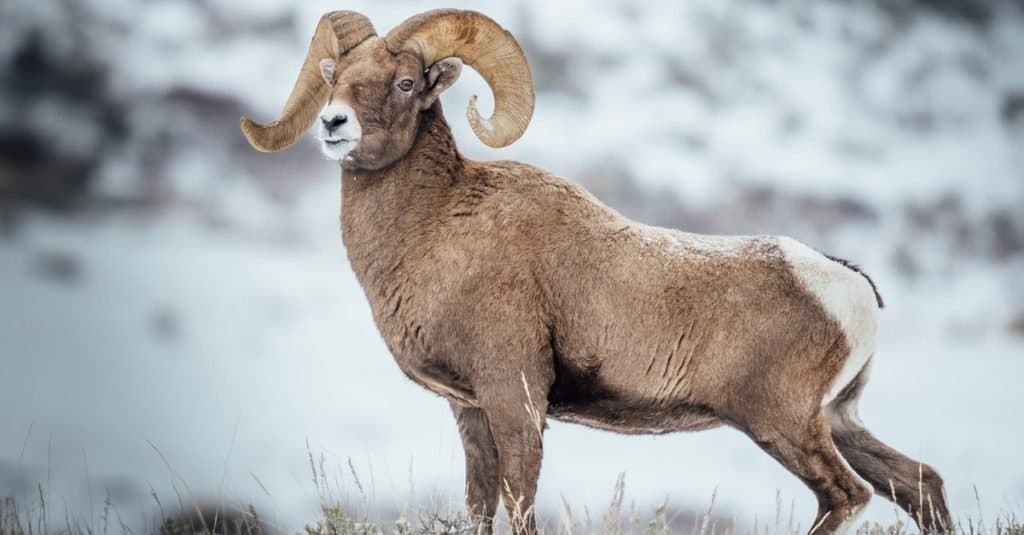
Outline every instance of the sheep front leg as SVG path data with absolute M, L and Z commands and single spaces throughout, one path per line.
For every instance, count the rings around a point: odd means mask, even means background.
M 451 406 L 456 419 L 462 441 L 465 457 L 466 487 L 466 502 L 469 513 L 478 535 L 490 535 L 493 531 L 493 522 L 499 497 L 498 451 L 486 415 L 482 409 L 459 406 L 452 402 Z
M 528 375 L 524 375 L 508 381 L 489 395 L 482 396 L 481 405 L 486 413 L 490 428 L 498 453 L 499 492 L 505 505 L 513 533 L 536 533 L 536 524 L 534 504 L 542 456 L 542 442 L 549 384 L 541 384 L 539 377 L 532 385 Z

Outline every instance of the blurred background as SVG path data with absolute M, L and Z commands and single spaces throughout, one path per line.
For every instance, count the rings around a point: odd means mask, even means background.
M 181 496 L 184 501 L 253 503 L 267 520 L 292 531 L 317 515 L 318 493 L 310 472 L 311 457 L 324 465 L 333 489 L 368 510 L 395 510 L 426 499 L 462 506 L 462 447 L 446 403 L 404 379 L 379 338 L 339 238 L 339 171 L 308 138 L 285 152 L 268 156 L 249 149 L 237 127 L 243 113 L 264 121 L 276 116 L 293 83 L 318 16 L 335 8 L 365 12 L 382 34 L 412 14 L 439 6 L 410 1 L 164 0 L 10 0 L 0 3 L 0 493 L 30 507 L 43 495 L 53 516 L 95 520 L 108 502 L 129 525 L 144 523 Z M 792 1 L 785 0 L 523 1 L 496 3 L 457 1 L 448 5 L 482 10 L 513 32 L 527 53 L 538 90 L 537 111 L 523 140 L 502 151 L 490 150 L 473 137 L 462 112 L 470 94 L 480 94 L 484 112 L 492 104 L 485 82 L 469 69 L 442 99 L 461 150 L 475 159 L 523 159 L 583 184 L 609 205 L 640 221 L 702 233 L 783 233 L 864 266 L 886 299 L 873 375 L 861 405 L 862 419 L 882 440 L 940 469 L 955 513 L 977 516 L 1024 510 L 1024 392 L 1024 3 L 994 0 Z M 665 500 L 677 511 L 705 509 L 715 491 L 717 513 L 744 525 L 775 518 L 778 500 L 806 523 L 816 507 L 810 492 L 747 439 L 731 429 L 656 437 L 626 437 L 553 422 L 547 436 L 539 499 L 545 511 L 606 509 L 618 473 L 625 473 L 626 497 L 646 512 Z M 899 518 L 888 501 L 874 499 L 865 518 L 886 523 Z

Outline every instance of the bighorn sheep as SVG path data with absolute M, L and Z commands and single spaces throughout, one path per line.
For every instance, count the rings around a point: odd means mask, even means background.
M 530 165 L 510 161 L 476 162 L 459 154 L 437 96 L 456 81 L 464 62 L 479 72 L 494 92 L 494 116 L 482 119 L 471 99 L 466 113 L 475 134 L 490 147 L 508 146 L 522 135 L 533 115 L 534 91 L 526 57 L 513 37 L 490 18 L 472 11 L 438 10 L 411 17 L 381 39 L 365 16 L 347 10 L 328 13 L 320 20 L 299 77 L 278 121 L 263 126 L 243 117 L 241 127 L 251 145 L 261 151 L 277 151 L 294 143 L 315 121 L 323 153 L 341 162 L 342 235 L 352 267 L 370 303 L 377 327 L 402 371 L 412 380 L 449 400 L 465 450 L 467 507 L 482 531 L 491 531 L 499 495 L 522 531 L 535 530 L 532 510 L 542 453 L 543 418 L 548 417 L 624 433 L 664 433 L 729 425 L 743 432 L 804 482 L 818 497 L 817 533 L 832 533 L 848 525 L 868 502 L 872 490 L 894 500 L 926 530 L 952 527 L 939 474 L 881 443 L 862 426 L 855 409 L 875 350 L 876 309 L 882 305 L 868 279 L 851 266 L 786 237 L 698 235 L 633 223 L 581 188 Z

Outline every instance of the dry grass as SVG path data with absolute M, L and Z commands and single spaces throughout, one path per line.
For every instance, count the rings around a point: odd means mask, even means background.
M 213 534 L 259 535 L 286 532 L 263 519 L 253 507 L 203 507 L 193 499 L 185 484 L 181 482 L 186 491 L 186 499 L 177 491 L 176 511 L 168 512 L 155 492 L 151 493 L 160 515 L 148 525 L 134 526 L 127 524 L 108 496 L 99 515 L 91 511 L 87 521 L 65 512 L 57 521 L 47 503 L 47 495 L 42 484 L 38 485 L 38 497 L 22 509 L 11 497 L 0 500 L 0 535 L 93 535 L 158 533 L 162 535 Z M 634 501 L 626 504 L 625 475 L 620 475 L 613 487 L 609 506 L 596 516 L 587 508 L 575 512 L 564 497 L 561 510 L 556 512 L 545 511 L 537 513 L 539 531 L 543 534 L 571 535 L 584 534 L 619 535 L 627 534 L 662 535 L 677 533 L 692 535 L 800 535 L 808 530 L 794 522 L 793 505 L 784 508 L 780 494 L 776 496 L 775 518 L 765 522 L 754 519 L 751 525 L 740 528 L 735 520 L 720 516 L 715 510 L 716 494 L 712 494 L 706 508 L 699 512 L 671 508 L 667 500 L 649 511 L 642 511 Z M 354 465 L 349 461 L 347 466 L 355 492 L 350 495 L 342 489 L 338 477 L 328 478 L 325 459 L 309 451 L 310 472 L 321 503 L 321 516 L 306 526 L 298 535 L 472 535 L 475 531 L 458 500 L 436 499 L 430 503 L 402 508 L 385 520 L 386 509 L 376 505 L 375 490 L 368 493 Z M 983 517 L 979 498 L 977 517 L 961 519 L 952 531 L 958 535 L 1024 535 L 1024 523 L 1013 514 L 1006 514 L 989 522 Z M 864 523 L 856 528 L 856 535 L 908 535 L 918 532 L 913 525 L 898 520 L 891 524 Z M 506 533 L 534 511 L 517 512 L 511 520 L 499 519 L 496 526 L 497 533 Z M 895 518 L 905 518 L 897 512 Z

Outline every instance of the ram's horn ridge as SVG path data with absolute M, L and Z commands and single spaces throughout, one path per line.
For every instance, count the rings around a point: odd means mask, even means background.
M 391 51 L 408 50 L 420 54 L 427 66 L 445 57 L 457 57 L 480 73 L 489 85 L 494 95 L 494 111 L 490 119 L 481 117 L 476 106 L 476 95 L 469 101 L 466 112 L 471 127 L 481 141 L 491 147 L 499 148 L 511 144 L 523 135 L 531 119 L 534 109 L 535 98 L 532 78 L 526 57 L 516 40 L 492 19 L 478 12 L 449 9 L 440 9 L 411 17 L 388 33 L 385 38 Z

